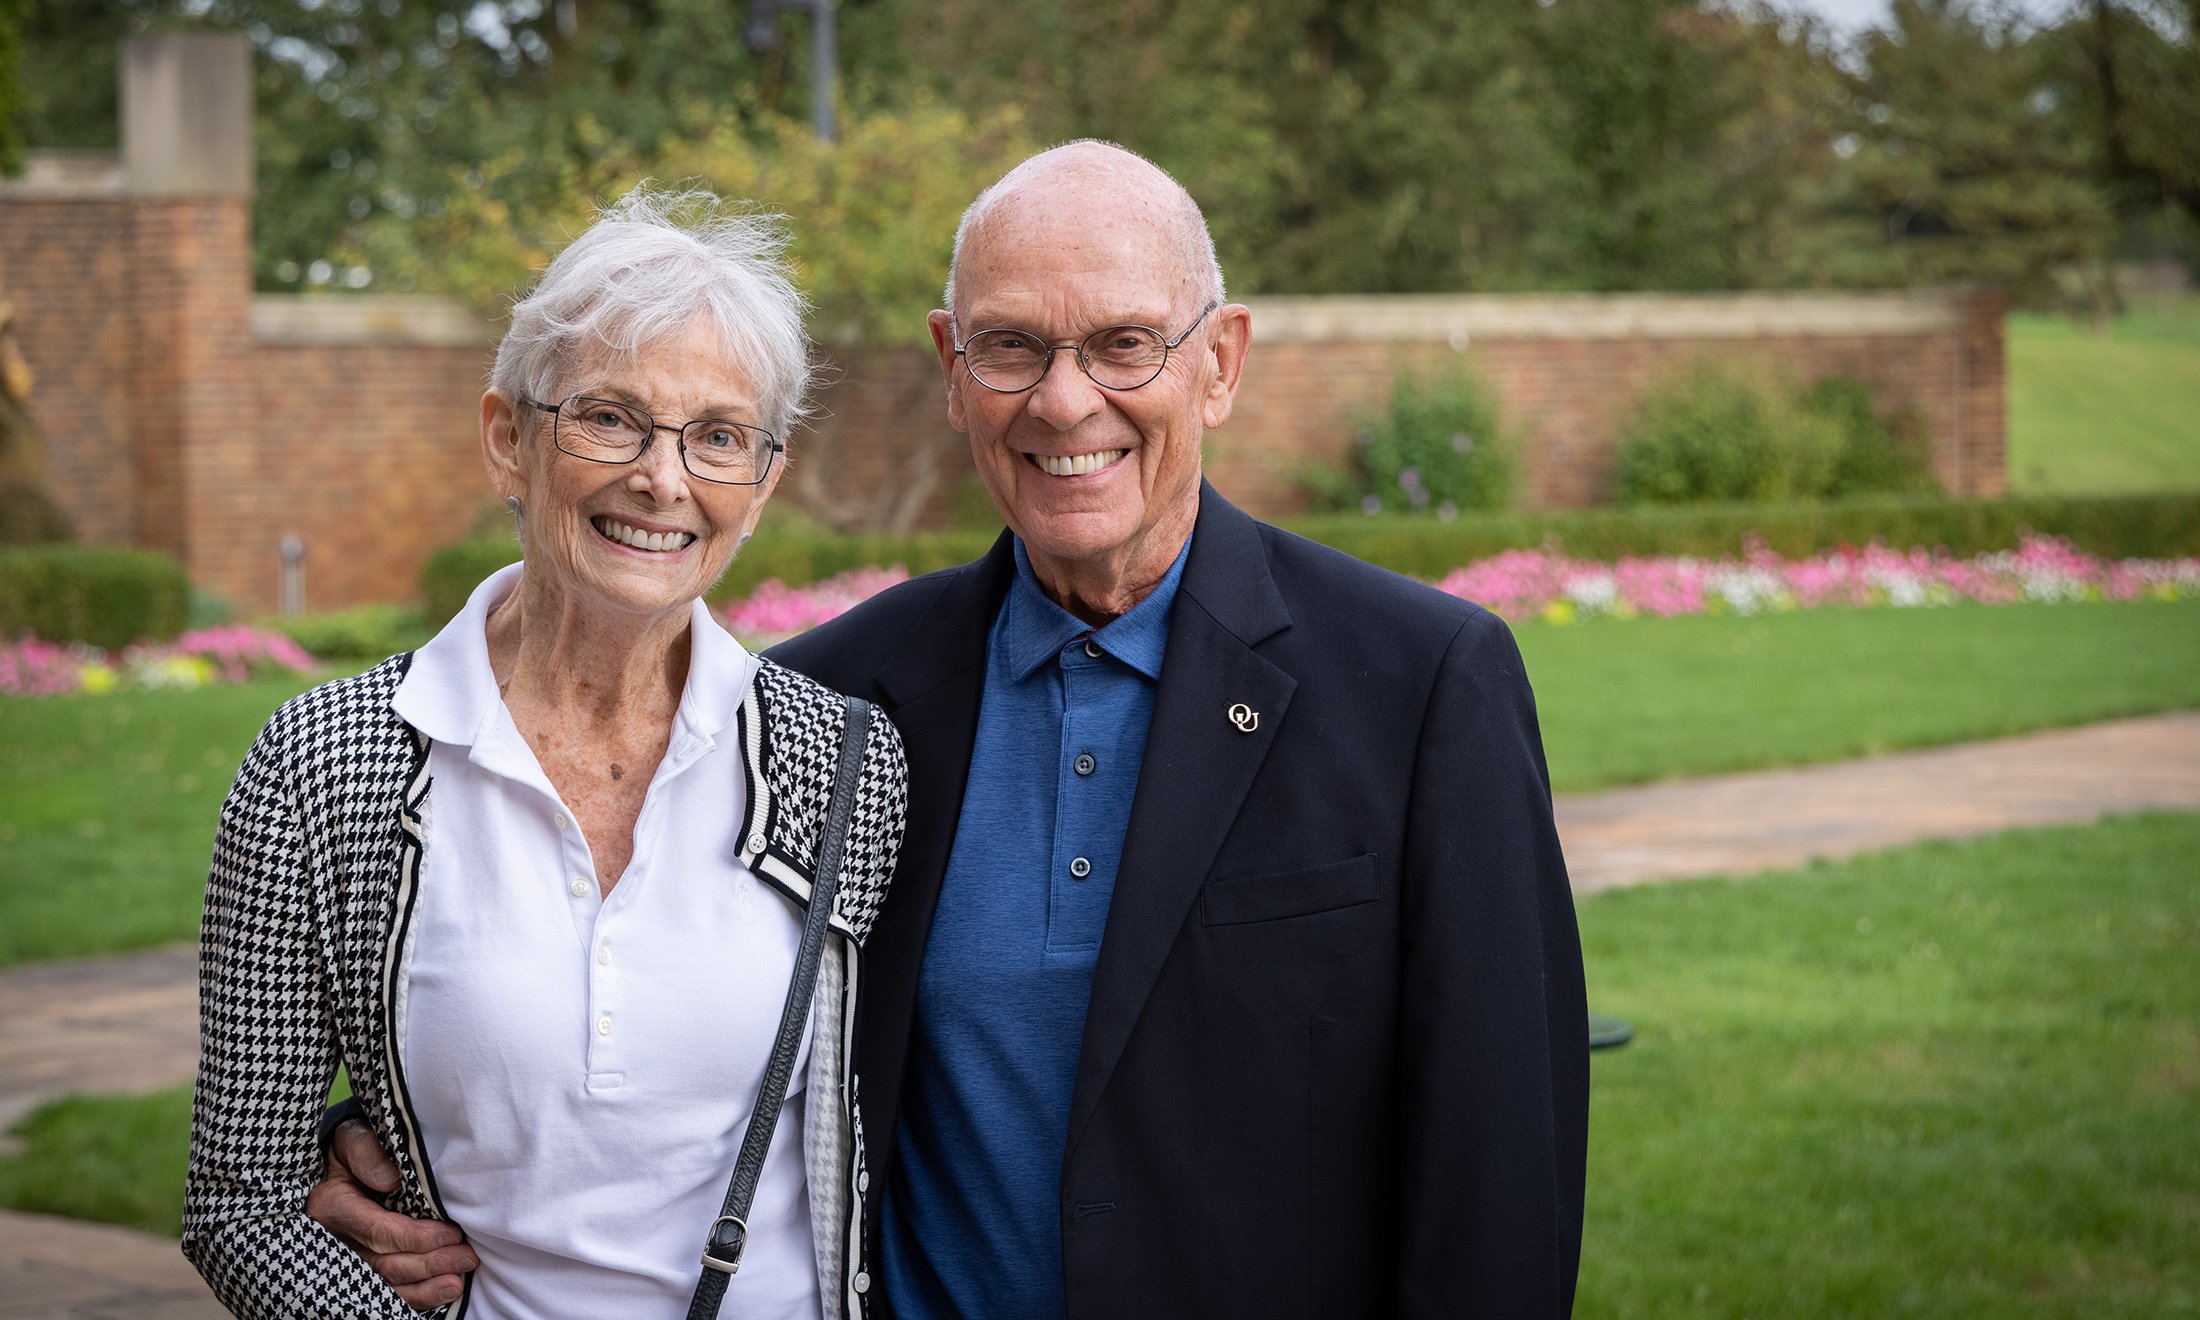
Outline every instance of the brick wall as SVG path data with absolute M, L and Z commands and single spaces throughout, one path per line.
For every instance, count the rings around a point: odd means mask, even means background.
M 1616 435 L 1643 391 L 1702 360 L 1761 362 L 1804 382 L 1837 373 L 1872 382 L 1882 407 L 1915 406 L 1926 419 L 1936 469 L 1949 490 L 1970 495 L 2002 494 L 2002 303 L 1993 294 L 1953 290 L 1860 296 L 1766 295 L 1613 295 L 1274 299 L 1253 301 L 1254 346 L 1231 423 L 1208 438 L 1208 475 L 1233 498 L 1275 514 L 1304 507 L 1293 477 L 1306 465 L 1348 462 L 1358 415 L 1383 407 L 1400 372 L 1428 380 L 1465 367 L 1489 385 L 1499 401 L 1501 423 L 1522 457 L 1522 497 L 1534 506 L 1580 506 L 1602 501 L 1610 485 Z
M 25 179 L 0 185 L 0 287 L 16 306 L 57 496 L 89 541 L 151 545 L 179 555 L 198 583 L 252 614 L 276 607 L 283 537 L 304 538 L 308 609 L 412 596 L 425 556 L 465 532 L 491 497 L 478 454 L 476 419 L 492 333 L 452 304 L 430 299 L 251 295 L 247 200 L 231 196 L 131 196 L 120 188 L 112 161 L 40 159 Z M 1524 463 L 1523 499 L 1543 507 L 1595 503 L 1607 488 L 1615 432 L 1643 390 L 1700 358 L 1767 360 L 1805 380 L 1840 371 L 1874 382 L 1884 403 L 1915 405 L 1928 421 L 1936 470 L 1952 491 L 1982 496 L 2003 493 L 2003 305 L 1991 293 L 1923 291 L 1869 296 L 1654 296 L 1302 298 L 1253 302 L 1254 348 L 1231 423 L 1207 438 L 1207 471 L 1225 493 L 1259 515 L 1287 515 L 1304 506 L 1294 476 L 1307 465 L 1346 462 L 1359 413 L 1382 405 L 1400 371 L 1430 377 L 1466 365 L 1491 384 Z M 793 438 L 794 465 L 778 498 L 834 519 L 879 527 L 907 517 L 928 526 L 985 504 L 972 487 L 966 439 L 946 425 L 937 362 L 927 350 L 843 352 L 813 427 Z
M 483 329 L 438 307 L 445 330 L 436 334 L 410 321 L 386 299 L 345 307 L 349 299 L 258 298 L 253 403 L 258 510 L 229 591 L 238 600 L 274 602 L 281 540 L 290 533 L 304 539 L 307 608 L 414 597 L 421 565 L 436 548 L 463 535 L 493 496 L 483 470 L 476 418 L 490 356 Z
M 86 540 L 131 544 L 137 537 L 137 497 L 131 369 L 133 359 L 131 205 L 120 193 L 119 173 L 112 160 L 42 157 L 0 200 L 0 294 L 15 307 L 19 320 L 18 343 L 34 376 L 33 410 L 48 441 L 48 470 L 55 494 Z

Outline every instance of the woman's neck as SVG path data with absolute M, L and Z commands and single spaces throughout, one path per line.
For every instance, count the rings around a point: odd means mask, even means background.
M 490 665 L 509 709 L 556 710 L 566 719 L 608 724 L 649 716 L 669 721 L 684 688 L 691 645 L 691 610 L 687 606 L 651 616 L 590 607 L 556 585 L 523 572 L 518 588 L 490 613 L 486 628 Z

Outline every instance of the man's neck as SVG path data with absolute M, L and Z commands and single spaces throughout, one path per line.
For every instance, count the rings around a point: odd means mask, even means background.
M 1165 579 L 1192 533 L 1197 513 L 1195 504 L 1182 518 L 1172 518 L 1104 556 L 1077 560 L 1045 555 L 1025 541 L 1025 550 L 1041 589 L 1067 612 L 1098 630 L 1141 603 Z

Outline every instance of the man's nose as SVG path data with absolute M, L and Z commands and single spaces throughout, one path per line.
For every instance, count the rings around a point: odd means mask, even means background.
M 1059 430 L 1067 430 L 1099 410 L 1105 404 L 1101 389 L 1080 364 L 1076 348 L 1058 348 L 1047 362 L 1040 380 L 1032 389 L 1028 411 Z

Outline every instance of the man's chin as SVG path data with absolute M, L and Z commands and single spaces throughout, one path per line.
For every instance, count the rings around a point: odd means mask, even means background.
M 1097 562 L 1111 558 L 1137 536 L 1137 523 L 1114 511 L 1062 512 L 1020 517 L 1012 522 L 1029 553 L 1048 560 L 1070 562 Z

